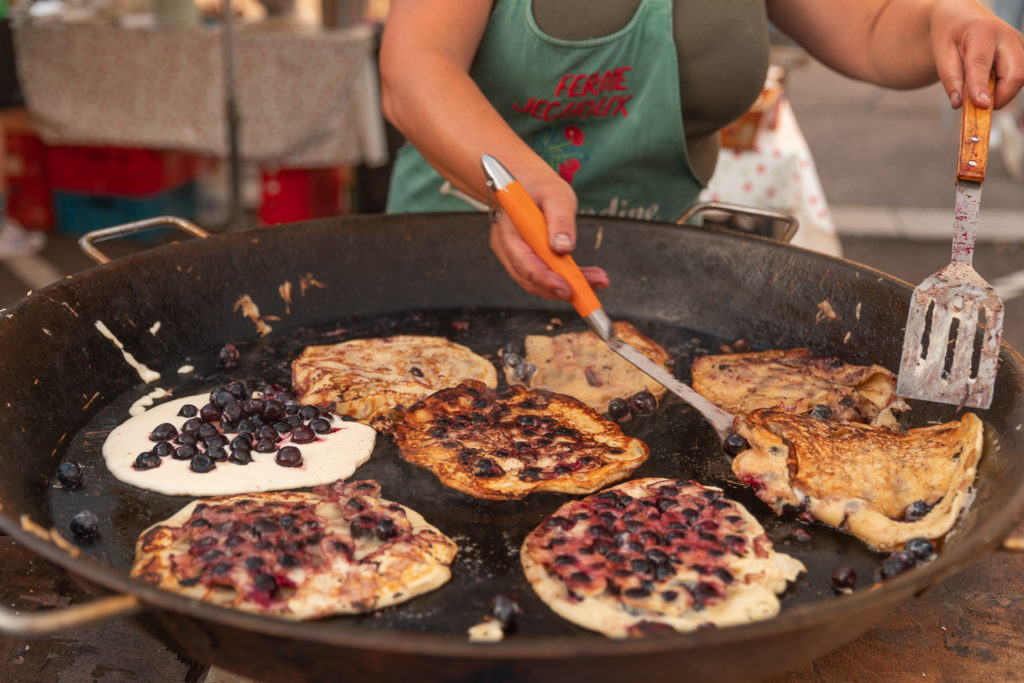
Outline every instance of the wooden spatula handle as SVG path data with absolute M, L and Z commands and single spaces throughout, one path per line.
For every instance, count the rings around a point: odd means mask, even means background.
M 957 179 L 978 182 L 983 182 L 987 163 L 992 116 L 992 107 L 980 108 L 973 104 L 965 90 L 962 116 L 957 175 Z M 995 75 L 993 71 L 989 77 L 988 91 L 994 102 Z

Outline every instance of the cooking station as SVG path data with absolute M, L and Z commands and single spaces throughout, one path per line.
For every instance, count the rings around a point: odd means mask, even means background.
M 487 680 L 496 676 L 537 680 L 538 668 L 564 680 L 567 666 L 595 677 L 615 666 L 643 667 L 646 679 L 673 676 L 685 665 L 694 677 L 757 678 L 771 672 L 780 680 L 937 678 L 941 680 L 1012 678 L 1021 664 L 1015 636 L 1021 631 L 1020 555 L 992 552 L 1021 510 L 1019 447 L 1021 358 L 1006 350 L 994 406 L 981 416 L 996 432 L 999 447 L 987 449 L 979 479 L 981 492 L 958 535 L 936 560 L 869 591 L 867 583 L 851 597 L 836 599 L 807 585 L 798 587 L 778 619 L 760 624 L 643 643 L 616 643 L 578 633 L 509 639 L 495 646 L 471 645 L 460 637 L 419 639 L 399 632 L 377 633 L 374 647 L 358 628 L 275 625 L 187 605 L 174 596 L 138 591 L 143 603 L 156 605 L 137 615 L 148 631 L 188 657 L 276 680 L 305 669 L 325 678 L 347 658 L 354 670 L 399 677 L 417 665 L 417 676 Z M 312 271 L 333 295 L 329 307 L 313 298 L 298 302 L 277 326 L 281 335 L 350 316 L 389 315 L 438 309 L 519 311 L 544 306 L 493 275 L 495 265 L 482 242 L 471 238 L 487 225 L 481 216 L 437 217 L 357 217 L 260 231 L 257 246 L 242 233 L 173 245 L 78 275 L 12 308 L 0 345 L 14 354 L 59 354 L 43 328 L 62 333 L 62 348 L 85 348 L 92 364 L 83 377 L 60 377 L 62 395 L 100 395 L 92 410 L 138 388 L 138 378 L 94 334 L 92 318 L 104 315 L 145 363 L 163 368 L 193 354 L 217 349 L 227 340 L 258 341 L 249 320 L 228 312 L 241 287 L 271 310 L 278 282 Z M 859 363 L 871 359 L 893 367 L 901 339 L 890 332 L 905 315 L 908 286 L 870 269 L 755 238 L 631 221 L 587 220 L 583 225 L 580 261 L 587 262 L 597 248 L 616 272 L 628 273 L 638 244 L 661 246 L 645 254 L 646 272 L 623 277 L 604 299 L 608 311 L 659 326 L 678 322 L 720 341 L 744 338 L 759 346 L 805 344 Z M 37 398 L 56 421 L 15 437 L 15 449 L 30 455 L 9 462 L 2 493 L 6 528 L 20 543 L 4 542 L 3 570 L 20 576 L 14 591 L 5 586 L 5 606 L 24 608 L 84 601 L 85 595 L 68 582 L 43 590 L 54 575 L 46 560 L 58 560 L 79 576 L 112 590 L 136 592 L 120 568 L 72 557 L 11 521 L 25 515 L 46 529 L 54 512 L 40 501 L 60 457 L 50 452 L 62 429 L 90 408 L 52 400 L 54 378 L 32 368 L 2 368 L 4 386 L 43 386 Z M 138 636 L 112 637 L 122 625 L 97 626 L 70 642 L 63 635 L 38 642 L 5 637 L 4 675 L 38 679 L 58 657 L 81 659 L 97 640 L 139 643 Z M 818 582 L 836 565 L 836 552 L 858 553 L 854 543 L 815 525 L 808 548 L 775 527 L 779 549 L 803 555 Z M 200 680 L 205 670 L 156 643 L 94 665 L 101 674 L 110 662 L 140 662 L 128 668 L 154 675 L 157 661 L 169 679 Z M 680 423 L 650 427 L 669 430 L 657 444 L 666 451 L 715 438 L 676 403 L 664 406 Z M 134 307 L 125 314 L 109 310 L 105 292 L 123 289 L 137 293 Z M 742 306 L 727 310 L 693 303 L 720 297 L 722 292 L 746 292 Z M 841 322 L 815 321 L 821 300 L 828 299 Z M 918 420 L 936 419 L 953 411 L 917 405 Z M 142 334 L 158 318 L 169 334 L 151 341 Z M 141 271 L 153 279 L 147 293 L 134 286 Z M 542 317 L 570 317 L 561 308 L 540 310 Z M 453 266 L 445 246 L 458 245 L 459 267 Z M 14 405 L 7 419 L 32 421 Z M 220 314 L 221 324 L 203 325 L 210 311 Z M 828 651 L 871 627 L 867 634 L 826 655 Z M 970 570 L 940 581 L 980 557 Z M 138 515 L 146 503 L 136 500 L 129 505 Z M 321 245 L 312 255 L 299 245 Z M 486 330 L 469 331 L 490 342 Z M 377 255 L 368 271 L 366 255 Z M 201 293 L 191 285 L 202 277 Z M 152 661 L 138 661 L 147 650 Z

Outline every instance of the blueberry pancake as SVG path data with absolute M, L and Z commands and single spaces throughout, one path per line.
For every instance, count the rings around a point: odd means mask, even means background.
M 806 348 L 703 356 L 695 359 L 692 365 L 692 387 L 717 406 L 734 415 L 746 415 L 755 410 L 767 408 L 840 420 L 873 424 L 897 429 L 894 413 L 908 410 L 909 406 L 896 395 L 896 375 L 879 365 L 863 366 L 848 364 L 836 358 L 817 356 Z
M 774 617 L 781 607 L 777 595 L 805 568 L 797 559 L 774 551 L 760 524 L 739 504 L 724 497 L 720 489 L 672 479 L 646 478 L 626 482 L 583 499 L 565 503 L 526 537 L 520 552 L 525 575 L 538 595 L 555 613 L 574 623 L 613 638 L 636 637 L 666 632 L 689 631 L 702 627 L 735 625 Z
M 467 379 L 480 381 L 492 388 L 497 385 L 497 373 L 493 364 L 466 347 L 437 336 L 401 335 L 389 337 L 358 339 L 331 345 L 308 346 L 292 364 L 292 382 L 298 399 L 361 421 L 368 421 L 376 416 L 410 404 L 440 389 L 455 386 Z
M 574 397 L 514 386 L 498 393 L 479 382 L 469 381 L 450 389 L 442 390 L 411 406 L 391 427 L 402 459 L 432 471 L 447 486 L 476 497 L 488 499 L 519 499 L 533 492 L 590 493 L 610 483 L 624 479 L 648 457 L 648 448 L 642 441 L 626 436 L 616 423 L 601 416 Z
M 443 585 L 450 577 L 450 565 L 457 551 L 456 545 L 412 510 L 381 498 L 378 483 L 369 480 L 320 486 L 309 492 L 271 492 L 218 497 L 194 501 L 165 521 L 146 529 L 138 540 L 130 576 L 163 589 L 222 606 L 295 620 L 368 612 L 405 601 Z
M 502 360 L 508 384 L 521 384 L 528 388 L 546 390 L 576 397 L 601 414 L 608 411 L 609 403 L 616 398 L 626 400 L 645 390 L 658 399 L 666 392 L 665 387 L 648 376 L 616 353 L 592 331 L 564 333 L 556 336 L 528 335 L 525 340 L 525 357 L 519 358 L 507 353 Z M 656 363 L 667 368 L 669 355 L 661 346 L 640 332 L 630 322 L 614 322 L 616 335 Z

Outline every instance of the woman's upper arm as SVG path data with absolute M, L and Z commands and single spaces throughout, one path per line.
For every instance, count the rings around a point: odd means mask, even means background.
M 383 33 L 380 58 L 382 73 L 394 69 L 405 70 L 410 68 L 425 51 L 443 54 L 468 71 L 486 27 L 493 4 L 492 0 L 392 0 Z

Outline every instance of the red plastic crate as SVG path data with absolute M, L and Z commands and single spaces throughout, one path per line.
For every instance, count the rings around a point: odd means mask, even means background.
M 42 231 L 51 231 L 55 224 L 55 219 L 51 192 L 45 180 L 29 179 L 22 179 L 14 177 L 8 177 L 7 181 L 6 202 L 6 212 L 8 216 L 16 220 L 25 228 Z
M 259 212 L 260 221 L 265 225 L 299 221 L 347 214 L 349 207 L 349 168 L 343 167 L 323 169 L 291 169 L 263 170 L 261 174 L 262 195 Z
M 6 132 L 4 139 L 5 148 L 4 167 L 5 176 L 9 179 L 19 179 L 46 183 L 47 177 L 45 146 L 41 140 L 33 134 L 21 132 Z
M 190 153 L 172 150 L 157 150 L 132 148 L 79 146 L 47 146 L 46 151 L 46 162 L 50 185 L 53 190 L 105 194 L 123 196 L 150 195 L 183 185 L 196 177 L 199 165 L 199 157 Z

